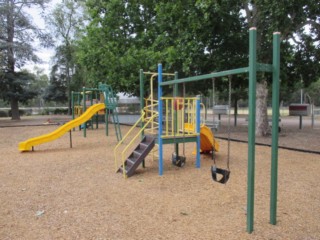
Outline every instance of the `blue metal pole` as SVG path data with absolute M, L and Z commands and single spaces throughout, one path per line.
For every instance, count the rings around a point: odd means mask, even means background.
M 196 105 L 196 126 L 197 138 L 197 142 L 196 159 L 196 168 L 200 168 L 200 96 L 197 96 Z
M 161 134 L 162 136 L 162 131 L 163 127 L 162 124 L 163 110 L 163 106 L 161 98 L 162 98 L 162 85 L 161 87 L 162 79 L 162 64 L 158 64 L 158 121 L 159 125 L 158 134 L 158 146 L 159 144 L 158 152 L 159 158 L 158 162 L 159 168 L 159 175 L 163 175 L 163 144 Z

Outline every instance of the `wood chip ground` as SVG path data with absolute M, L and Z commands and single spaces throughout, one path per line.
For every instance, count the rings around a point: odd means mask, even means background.
M 269 225 L 270 179 L 270 170 L 271 148 L 262 146 L 256 146 L 255 205 L 254 231 L 251 235 L 246 232 L 247 176 L 247 143 L 231 142 L 231 156 L 230 160 L 231 178 L 226 185 L 214 183 L 211 178 L 210 167 L 213 163 L 209 155 L 201 155 L 201 168 L 195 168 L 195 157 L 192 153 L 196 144 L 190 143 L 186 144 L 187 164 L 182 168 L 173 167 L 170 160 L 173 150 L 173 145 L 165 145 L 164 176 L 158 176 L 158 161 L 149 156 L 146 162 L 146 168 L 139 168 L 134 176 L 125 180 L 119 173 L 115 173 L 113 150 L 117 142 L 114 133 L 114 127 L 110 125 L 109 137 L 105 137 L 105 126 L 101 125 L 98 130 L 88 130 L 86 139 L 79 130 L 72 133 L 73 139 L 73 148 L 69 149 L 69 135 L 67 134 L 55 141 L 35 147 L 35 152 L 19 153 L 18 143 L 32 137 L 52 131 L 58 127 L 50 124 L 49 126 L 28 126 L 0 128 L 0 180 L 0 239 L 179 239 L 183 240 L 194 239 L 272 239 L 313 240 L 320 239 L 320 155 L 279 149 L 279 172 L 277 226 Z M 320 151 L 319 135 L 320 130 L 307 128 L 300 131 L 295 126 L 283 130 L 279 140 L 280 144 L 305 149 Z M 226 140 L 220 140 L 221 151 L 217 155 L 217 164 L 221 167 L 226 167 L 227 145 Z M 246 139 L 246 126 L 241 126 L 232 129 L 232 137 Z M 45 118 L 27 120 L 14 124 L 44 122 Z M 226 132 L 223 126 L 215 135 L 225 138 Z M 11 121 L 1 120 L 2 125 L 14 125 Z M 121 126 L 122 132 L 126 133 L 129 127 Z M 257 140 L 271 142 L 271 137 Z

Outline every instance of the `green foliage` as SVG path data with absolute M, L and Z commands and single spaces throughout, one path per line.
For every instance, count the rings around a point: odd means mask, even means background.
M 22 116 L 30 116 L 32 112 L 32 110 L 31 109 L 27 110 L 25 110 L 19 109 L 19 115 Z M 12 117 L 12 112 L 10 109 L 8 112 L 8 116 L 11 117 Z
M 19 1 L 15 1 L 5 0 L 0 2 L 0 23 L 1 49 L 0 47 L 1 55 L 1 68 L 4 72 L 13 70 L 14 67 L 22 67 L 28 61 L 36 62 L 40 60 L 34 53 L 33 43 L 34 45 L 34 39 L 38 39 L 44 45 L 50 45 L 51 42 L 48 34 L 33 24 L 32 19 L 28 12 L 25 10 L 31 7 L 36 7 L 43 8 L 45 3 L 49 0 Z
M 16 72 L 12 73 L 12 72 L 5 73 L 1 76 L 0 81 L 0 96 L 3 100 L 8 102 L 13 98 L 25 104 L 28 100 L 32 99 L 38 95 L 38 92 L 32 87 L 35 82 L 35 75 L 30 73 L 26 71 L 21 71 L 23 72 Z
M 66 76 L 58 71 L 58 67 L 56 64 L 52 69 L 50 77 L 50 82 L 49 86 L 45 89 L 43 97 L 45 101 L 61 102 L 65 102 L 68 100 L 67 93 L 67 85 Z
M 237 67 L 243 65 L 246 61 L 247 44 L 240 48 L 236 45 L 248 37 L 245 31 L 241 31 L 240 12 L 240 5 L 235 1 L 224 1 L 220 4 L 206 3 L 188 0 L 171 2 L 163 1 L 132 1 L 128 2 L 118 1 L 88 1 L 87 5 L 92 19 L 87 29 L 87 33 L 79 43 L 80 49 L 78 53 L 78 61 L 87 68 L 88 76 L 93 82 L 106 81 L 118 91 L 123 91 L 137 95 L 139 89 L 135 86 L 139 85 L 138 73 L 140 68 L 146 71 L 155 71 L 157 62 L 163 62 L 164 72 L 171 72 L 178 71 L 181 76 L 204 74 L 216 70 L 226 70 L 232 66 Z M 197 83 L 196 88 L 191 84 L 188 88 L 207 93 L 207 83 Z M 215 4 L 219 8 L 214 8 Z
M 55 109 L 49 108 L 44 108 L 40 114 L 43 115 L 53 115 L 51 114 L 60 115 L 67 115 L 68 113 L 68 109 L 66 108 L 53 108 Z
M 82 82 L 83 76 L 81 72 L 81 67 L 76 66 L 75 57 L 75 52 L 76 46 L 74 42 L 78 35 L 83 25 L 83 18 L 81 10 L 81 4 L 76 1 L 66 0 L 61 3 L 56 5 L 55 7 L 46 19 L 49 26 L 52 30 L 53 35 L 59 40 L 59 44 L 56 45 L 56 54 L 54 58 L 55 63 L 53 69 L 56 75 L 56 79 L 52 79 L 52 85 L 46 90 L 46 99 L 53 101 L 64 101 L 65 91 L 66 90 L 70 114 L 71 112 L 71 91 L 75 89 L 71 88 L 75 86 L 79 87 L 79 82 Z M 73 80 L 77 77 L 77 81 Z M 66 87 L 66 89 L 62 88 Z
M 57 108 L 54 110 L 54 114 L 60 115 L 64 115 L 68 114 L 68 109 L 64 108 Z
M 259 59 L 263 62 L 272 62 L 272 33 L 276 31 L 281 32 L 281 38 L 282 42 L 281 49 L 281 76 L 282 84 L 293 92 L 296 85 L 295 82 L 300 82 L 301 76 L 306 88 L 310 83 L 318 79 L 320 67 L 318 63 L 320 59 L 320 50 L 318 42 L 319 38 L 320 22 L 319 24 L 320 8 L 319 2 L 311 0 L 298 0 L 288 1 L 266 0 L 260 0 L 244 4 L 246 12 L 246 16 L 249 27 L 254 26 L 258 28 L 258 41 Z M 251 5 L 251 12 L 249 9 Z M 305 30 L 307 26 L 308 31 Z
M 12 119 L 20 119 L 19 110 L 19 101 L 24 102 L 34 97 L 36 93 L 23 84 L 27 81 L 22 80 L 29 77 L 25 73 L 16 71 L 16 68 L 22 68 L 28 61 L 35 62 L 39 62 L 40 60 L 34 52 L 34 45 L 35 39 L 38 39 L 43 46 L 49 46 L 51 43 L 49 35 L 32 23 L 32 18 L 25 9 L 36 7 L 44 8 L 44 4 L 48 2 L 48 0 L 40 0 L 28 1 L 24 0 L 20 1 L 5 0 L 0 2 L 0 71 L 1 75 L 0 80 L 0 96 L 6 101 L 10 102 L 12 113 Z
M 0 110 L 0 117 L 8 117 L 9 115 L 8 116 L 8 111 L 4 110 Z
M 97 82 L 106 82 L 112 85 L 116 91 L 122 91 L 139 96 L 139 70 L 150 71 L 156 71 L 156 64 L 161 62 L 165 72 L 178 72 L 180 77 L 196 75 L 247 66 L 248 62 L 248 28 L 254 26 L 258 28 L 258 57 L 260 62 L 271 63 L 272 59 L 272 38 L 274 30 L 282 32 L 281 61 L 281 83 L 286 92 L 296 90 L 296 82 L 300 82 L 301 74 L 306 87 L 319 77 L 319 45 L 315 44 L 319 31 L 319 24 L 318 20 L 320 13 L 319 2 L 308 0 L 278 1 L 272 0 L 244 1 L 229 0 L 211 1 L 207 0 L 149 1 L 124 1 L 118 0 L 106 1 L 88 0 L 86 5 L 90 18 L 90 22 L 82 39 L 78 41 L 77 60 L 86 74 L 87 83 L 96 86 Z M 233 97 L 237 99 L 246 98 L 248 81 L 246 76 L 234 76 L 232 81 Z M 191 94 L 207 94 L 211 86 L 211 80 L 187 84 L 187 91 Z M 222 91 L 227 88 L 228 84 L 224 79 L 216 79 L 216 89 Z M 304 28 L 308 23 L 310 27 L 310 33 L 305 33 Z M 261 79 L 271 80 L 271 75 L 262 75 Z
M 318 79 L 318 81 L 311 83 L 309 87 L 306 90 L 306 91 L 309 95 L 311 98 L 313 102 L 316 106 L 320 106 L 320 79 Z

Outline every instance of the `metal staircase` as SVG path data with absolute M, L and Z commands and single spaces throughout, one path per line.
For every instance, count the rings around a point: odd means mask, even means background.
M 124 168 L 122 164 L 118 170 L 118 172 L 124 173 L 123 172 L 125 168 L 125 173 L 127 177 L 129 177 L 133 175 L 135 171 L 145 158 L 148 155 L 155 145 L 155 137 L 148 135 L 146 135 L 137 146 L 127 159 L 125 160 L 124 164 Z

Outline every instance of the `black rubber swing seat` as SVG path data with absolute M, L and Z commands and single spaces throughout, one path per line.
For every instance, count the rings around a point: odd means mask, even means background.
M 186 157 L 182 156 L 177 156 L 174 152 L 172 155 L 172 164 L 179 167 L 183 167 L 185 165 L 186 161 Z
M 211 166 L 212 179 L 217 182 L 224 184 L 229 180 L 230 174 L 230 170 L 223 169 L 215 167 L 216 166 Z M 218 179 L 219 178 L 221 179 Z

